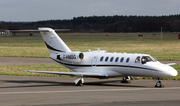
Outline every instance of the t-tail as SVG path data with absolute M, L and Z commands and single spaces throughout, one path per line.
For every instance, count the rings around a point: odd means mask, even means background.
M 57 34 L 53 29 L 49 28 L 38 28 L 46 45 L 49 50 L 49 51 L 51 54 L 55 54 L 61 52 L 71 52 L 71 50 L 69 48 Z

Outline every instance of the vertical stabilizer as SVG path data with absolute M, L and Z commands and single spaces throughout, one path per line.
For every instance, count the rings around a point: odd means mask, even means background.
M 46 45 L 49 50 L 49 52 L 55 54 L 53 53 L 64 52 L 71 52 L 71 50 L 69 48 L 62 40 L 53 29 L 49 28 L 38 28 Z

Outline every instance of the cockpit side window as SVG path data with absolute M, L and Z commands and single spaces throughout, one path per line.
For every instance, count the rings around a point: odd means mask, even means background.
M 135 63 L 140 63 L 140 56 L 138 56 L 135 61 Z
M 153 62 L 152 58 L 148 56 L 143 56 L 141 60 L 143 65 L 144 64 L 147 62 L 151 62 L 152 61 Z

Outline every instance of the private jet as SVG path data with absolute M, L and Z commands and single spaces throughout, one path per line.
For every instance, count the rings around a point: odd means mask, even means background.
M 54 29 L 48 28 L 43 28 L 38 28 L 38 30 L 41 34 L 44 41 L 50 53 L 50 58 L 73 71 L 74 72 L 67 72 L 47 71 L 43 71 L 27 70 L 26 72 L 44 73 L 49 74 L 56 74 L 60 76 L 62 75 L 77 76 L 77 78 L 74 82 L 76 86 L 83 86 L 84 82 L 84 78 L 89 77 L 102 79 L 106 79 L 116 77 L 123 77 L 122 83 L 128 83 L 131 81 L 129 80 L 134 80 L 133 76 L 150 77 L 157 79 L 155 87 L 164 87 L 159 79 L 162 78 L 174 77 L 178 74 L 176 70 L 175 69 L 171 67 L 171 65 L 175 65 L 176 63 L 163 64 L 158 61 L 153 57 L 147 54 L 127 53 L 109 53 L 109 52 L 105 50 L 100 50 L 98 47 L 98 50 L 94 51 L 89 50 L 88 52 L 75 51 L 71 51 L 70 49 L 57 34 Z

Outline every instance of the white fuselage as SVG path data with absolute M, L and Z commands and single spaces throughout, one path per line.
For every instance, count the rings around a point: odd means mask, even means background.
M 177 75 L 177 71 L 173 68 L 172 67 L 161 63 L 157 61 L 152 57 L 150 55 L 144 54 L 138 54 L 118 53 L 112 53 L 97 51 L 91 52 L 82 52 L 83 53 L 83 59 L 79 59 L 77 54 L 81 52 L 71 52 L 67 53 L 51 54 L 50 57 L 51 58 L 57 62 L 74 71 L 74 72 L 91 73 L 100 73 L 106 76 L 106 77 L 110 77 L 129 76 L 138 76 L 151 77 L 160 78 L 173 77 Z M 143 64 L 141 59 L 143 56 L 147 56 L 153 59 L 152 60 Z M 140 57 L 140 61 L 138 62 L 136 62 L 137 57 Z M 60 55 L 60 59 L 57 59 L 57 55 Z

